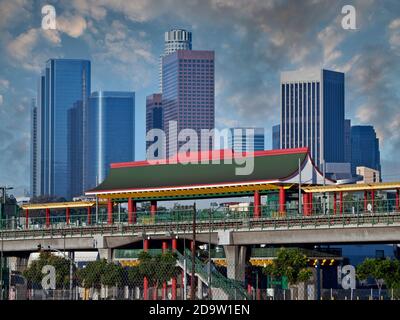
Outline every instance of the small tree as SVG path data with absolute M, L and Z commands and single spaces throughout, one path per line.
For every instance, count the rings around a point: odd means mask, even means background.
M 306 255 L 302 254 L 299 249 L 289 249 L 281 248 L 278 252 L 276 259 L 273 260 L 273 263 L 263 268 L 263 274 L 269 275 L 273 277 L 280 277 L 284 276 L 288 278 L 289 284 L 294 285 L 303 282 L 307 281 L 311 278 L 312 274 L 311 270 L 307 266 L 307 259 Z
M 379 295 L 384 284 L 386 284 L 387 288 L 394 289 L 400 289 L 400 264 L 399 260 L 383 259 L 378 259 L 366 258 L 361 264 L 357 266 L 357 277 L 361 280 L 365 280 L 369 278 L 373 278 L 374 279 L 379 291 Z

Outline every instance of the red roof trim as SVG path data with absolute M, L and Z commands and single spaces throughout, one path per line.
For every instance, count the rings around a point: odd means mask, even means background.
M 246 153 L 237 153 L 229 149 L 227 150 L 217 150 L 196 152 L 189 158 L 200 161 L 203 159 L 207 159 L 208 161 L 217 160 L 231 159 L 236 156 L 239 157 L 246 157 Z M 113 163 L 109 166 L 112 168 L 119 168 L 138 167 L 154 165 L 171 164 L 177 164 L 176 156 L 172 158 L 163 160 L 159 160 L 156 164 L 148 161 L 149 160 L 130 162 Z M 255 151 L 254 154 L 255 157 L 268 156 L 272 156 L 292 154 L 301 153 L 309 153 L 309 148 L 295 148 L 293 149 L 265 150 L 266 151 Z

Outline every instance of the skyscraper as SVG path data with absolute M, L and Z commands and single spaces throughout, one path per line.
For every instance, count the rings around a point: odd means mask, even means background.
M 304 71 L 281 72 L 281 146 L 283 149 L 288 148 L 309 147 L 312 157 L 317 165 L 321 168 L 324 161 L 327 163 L 343 163 L 345 159 L 344 146 L 344 134 L 345 92 L 344 85 L 346 76 L 342 73 L 326 70 L 308 70 Z
M 87 158 L 89 165 L 84 173 L 86 182 L 84 188 L 86 190 L 91 189 L 104 180 L 109 171 L 110 164 L 116 162 L 127 162 L 135 160 L 135 92 L 121 92 L 101 91 L 92 93 L 89 99 L 88 107 Z
M 276 125 L 272 127 L 272 149 L 275 150 L 280 149 L 280 125 Z
M 162 94 L 153 94 L 146 97 L 146 134 L 153 129 L 163 129 L 163 115 L 162 98 Z M 151 141 L 146 141 L 146 151 L 152 143 Z M 154 155 L 158 157 L 158 154 Z
M 265 150 L 265 143 L 264 128 L 241 127 L 239 128 L 231 128 L 230 131 L 229 140 L 228 138 L 230 148 L 236 152 L 246 152 L 261 151 Z
M 39 187 L 39 166 L 38 159 L 39 161 L 38 154 L 39 151 L 38 146 L 38 126 L 37 109 L 36 100 L 32 98 L 31 105 L 31 132 L 30 155 L 31 159 L 30 163 L 31 167 L 30 182 L 30 195 L 33 197 L 37 196 L 40 192 Z
M 182 141 L 178 143 L 178 134 L 183 129 L 191 129 L 195 131 L 200 138 L 202 129 L 214 130 L 215 116 L 215 97 L 214 74 L 214 51 L 180 50 L 163 57 L 162 68 L 163 87 L 162 102 L 164 113 L 164 129 L 168 135 L 170 128 L 170 121 L 175 121 L 177 128 L 176 135 L 172 134 L 171 139 L 167 139 L 167 150 L 166 154 L 169 156 L 176 154 Z M 199 143 L 198 150 L 202 149 Z
M 169 31 L 165 32 L 164 43 L 164 53 L 160 56 L 160 60 L 159 83 L 160 92 L 162 92 L 162 58 L 166 56 L 179 50 L 192 50 L 192 32 L 182 29 L 172 29 Z
M 82 101 L 85 109 L 87 99 L 90 95 L 91 79 L 91 66 L 90 61 L 86 60 L 66 59 L 50 59 L 46 63 L 40 82 L 38 98 L 38 120 L 40 136 L 40 153 L 38 153 L 38 160 L 40 164 L 40 179 L 41 183 L 40 194 L 45 195 L 52 195 L 68 198 L 70 191 L 70 170 L 71 166 L 68 162 L 69 157 L 68 134 L 69 130 L 68 125 L 68 110 L 71 109 L 76 101 Z
M 351 120 L 347 119 L 346 118 L 344 125 L 344 162 L 349 163 L 351 163 Z
M 379 145 L 379 140 L 376 135 L 376 133 L 373 126 L 351 126 L 351 144 L 352 154 L 351 158 L 352 168 L 352 172 L 355 173 L 357 167 L 365 167 L 376 170 L 381 172 L 380 154 Z

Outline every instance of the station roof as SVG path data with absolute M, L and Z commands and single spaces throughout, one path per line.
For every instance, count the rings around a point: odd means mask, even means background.
M 301 189 L 307 193 L 313 193 L 336 192 L 359 192 L 369 190 L 391 190 L 400 189 L 400 182 L 387 182 L 385 183 L 365 183 L 355 184 L 341 185 L 319 186 L 306 186 Z
M 192 153 L 191 162 L 187 164 L 177 163 L 176 158 L 161 161 L 157 163 L 149 161 L 143 161 L 112 164 L 108 177 L 98 186 L 92 190 L 87 191 L 85 195 L 97 195 L 103 198 L 125 198 L 132 197 L 136 199 L 150 199 L 154 198 L 161 199 L 181 199 L 193 197 L 208 197 L 230 195 L 243 195 L 250 194 L 256 190 L 264 191 L 275 190 L 281 186 L 288 188 L 293 184 L 293 177 L 298 176 L 299 159 L 302 168 L 306 167 L 309 172 L 311 167 L 316 170 L 310 160 L 308 148 L 300 148 L 284 150 L 260 151 L 254 152 L 254 165 L 254 169 L 249 175 L 237 175 L 237 168 L 243 167 L 244 163 L 238 164 L 239 160 L 243 162 L 249 160 L 249 155 L 243 155 L 239 153 L 235 153 L 231 150 L 219 150 L 207 152 Z M 313 176 L 318 175 L 314 172 Z
M 25 204 L 21 207 L 25 210 L 36 210 L 51 209 L 55 209 L 76 208 L 84 208 L 91 207 L 95 205 L 95 202 L 87 201 L 79 201 L 74 202 L 61 202 L 47 203 L 29 204 Z

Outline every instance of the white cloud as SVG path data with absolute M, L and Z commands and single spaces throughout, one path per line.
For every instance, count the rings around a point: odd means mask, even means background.
M 4 96 L 0 95 L 0 107 L 3 103 L 3 97 Z
M 39 34 L 38 29 L 31 29 L 26 32 L 21 34 L 9 43 L 7 47 L 7 50 L 10 56 L 19 61 L 28 60 L 32 53 L 32 51 L 36 44 L 39 38 Z
M 9 88 L 9 84 L 10 84 L 8 80 L 6 79 L 0 79 L 0 90 L 4 90 Z
M 32 1 L 26 0 L 2 0 L 0 3 L 0 29 L 8 27 L 12 27 L 18 24 L 22 21 L 26 21 L 31 15 L 31 11 Z
M 76 16 L 65 15 L 67 16 L 63 16 L 57 17 L 57 29 L 65 33 L 71 37 L 76 38 L 80 37 L 84 32 L 86 30 L 87 26 L 86 20 L 81 16 L 75 15 Z
M 390 23 L 389 28 L 389 43 L 392 49 L 400 55 L 400 18 L 397 18 Z
M 319 32 L 317 37 L 319 42 L 322 44 L 323 50 L 323 64 L 328 65 L 336 60 L 342 56 L 342 52 L 336 48 L 343 42 L 344 38 L 343 30 L 338 30 L 334 23 L 327 27 L 320 32 Z

